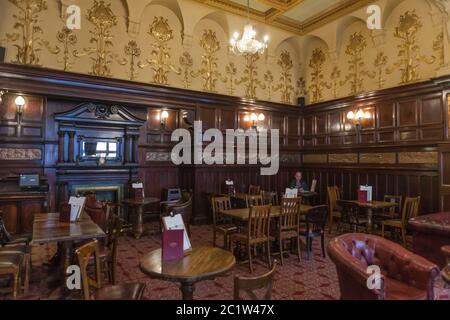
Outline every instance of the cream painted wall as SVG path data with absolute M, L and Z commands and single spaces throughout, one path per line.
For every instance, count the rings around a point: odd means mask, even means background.
M 450 5 L 448 0 L 381 0 L 376 2 L 382 8 L 383 22 L 383 30 L 372 32 L 367 29 L 365 22 L 366 16 L 365 7 L 345 17 L 332 22 L 302 37 L 259 23 L 254 23 L 260 37 L 267 33 L 271 38 L 268 50 L 258 62 L 258 77 L 262 82 L 267 69 L 273 73 L 275 86 L 279 83 L 281 70 L 277 62 L 282 51 L 287 49 L 293 62 L 292 75 L 292 104 L 296 101 L 296 85 L 298 78 L 303 77 L 306 81 L 306 88 L 310 85 L 311 71 L 308 65 L 313 50 L 319 46 L 326 54 L 326 60 L 323 67 L 324 80 L 330 83 L 330 74 L 336 65 L 341 71 L 341 80 L 348 74 L 348 57 L 345 52 L 350 35 L 360 31 L 366 39 L 367 45 L 364 54 L 364 69 L 371 72 L 375 71 L 374 62 L 377 52 L 382 51 L 388 56 L 388 67 L 392 66 L 397 57 L 399 40 L 393 36 L 399 18 L 405 11 L 414 9 L 421 18 L 423 26 L 418 33 L 418 43 L 421 53 L 428 57 L 437 54 L 433 50 L 433 42 L 441 31 L 445 31 L 444 41 L 445 65 L 439 66 L 439 58 L 431 65 L 421 62 L 418 69 L 419 79 L 423 80 L 437 75 L 450 74 L 450 44 L 448 32 L 450 28 L 449 18 Z M 193 72 L 201 68 L 203 50 L 199 43 L 204 30 L 210 29 L 214 31 L 222 49 L 217 53 L 218 63 L 218 70 L 221 74 L 216 83 L 217 92 L 227 94 L 227 84 L 222 80 L 225 76 L 225 66 L 232 61 L 237 65 L 237 79 L 242 75 L 245 67 L 245 58 L 235 56 L 226 48 L 233 32 L 242 30 L 246 20 L 241 17 L 224 13 L 190 0 L 110 0 L 112 10 L 117 17 L 117 26 L 112 28 L 113 37 L 111 50 L 113 57 L 110 67 L 112 78 L 128 79 L 129 75 L 129 65 L 122 66 L 117 62 L 124 57 L 124 46 L 131 40 L 135 40 L 141 49 L 141 56 L 136 60 L 144 62 L 151 52 L 154 39 L 148 34 L 149 26 L 155 17 L 162 16 L 167 19 L 175 37 L 168 43 L 171 63 L 176 67 L 180 66 L 179 57 L 185 50 L 193 56 Z M 75 31 L 78 40 L 76 46 L 69 49 L 81 51 L 91 46 L 90 37 L 91 24 L 86 18 L 86 12 L 93 4 L 95 0 L 46 0 L 48 9 L 39 15 L 39 23 L 43 30 L 43 38 L 53 47 L 57 44 L 56 33 L 65 25 L 62 15 L 67 5 L 76 4 L 80 6 L 82 11 L 82 29 Z M 21 41 L 8 42 L 5 37 L 6 33 L 12 33 L 15 20 L 12 15 L 19 11 L 7 0 L 1 0 L 2 9 L 0 13 L 0 43 L 7 48 L 6 61 L 11 62 L 15 60 L 17 49 L 13 47 Z M 62 69 L 62 54 L 52 55 L 44 45 L 39 53 L 40 63 L 45 68 Z M 71 72 L 87 73 L 91 71 L 92 63 L 90 55 L 77 58 L 71 54 L 70 59 L 73 64 Z M 140 69 L 136 67 L 138 75 L 135 81 L 150 83 L 154 74 L 151 68 Z M 397 70 L 390 75 L 383 75 L 386 80 L 384 87 L 398 86 L 401 73 Z M 171 70 L 168 74 L 168 86 L 183 87 L 182 77 Z M 364 76 L 364 90 L 378 89 L 377 80 Z M 202 77 L 192 78 L 190 89 L 202 91 Z M 337 88 L 338 97 L 348 96 L 351 86 L 347 83 Z M 333 88 L 323 88 L 323 100 L 333 99 Z M 258 88 L 257 99 L 268 100 L 268 91 Z M 243 84 L 237 86 L 234 95 L 244 96 L 245 88 Z M 272 101 L 281 101 L 281 92 L 272 92 Z

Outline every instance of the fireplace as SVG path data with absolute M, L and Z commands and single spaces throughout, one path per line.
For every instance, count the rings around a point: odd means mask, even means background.
M 72 185 L 71 195 L 77 196 L 78 195 L 82 195 L 86 192 L 95 192 L 97 201 L 110 201 L 114 203 L 119 203 L 122 201 L 124 193 L 124 188 L 123 184 L 91 184 L 87 185 Z

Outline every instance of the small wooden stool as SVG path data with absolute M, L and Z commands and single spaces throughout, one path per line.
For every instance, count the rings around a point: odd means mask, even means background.
M 13 298 L 16 299 L 20 289 L 20 274 L 22 261 L 24 256 L 21 254 L 2 254 L 0 257 L 0 275 L 13 275 Z

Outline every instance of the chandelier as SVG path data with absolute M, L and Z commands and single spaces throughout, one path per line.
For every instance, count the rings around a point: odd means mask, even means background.
M 234 33 L 232 39 L 230 40 L 231 50 L 234 54 L 239 55 L 252 54 L 263 54 L 266 48 L 269 38 L 266 34 L 261 42 L 256 39 L 256 32 L 253 27 L 250 23 L 250 11 L 249 0 L 247 0 L 247 23 L 244 27 L 244 31 L 240 40 L 238 31 Z

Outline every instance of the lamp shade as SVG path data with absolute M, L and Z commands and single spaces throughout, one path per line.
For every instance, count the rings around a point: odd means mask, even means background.
M 352 120 L 355 118 L 355 115 L 353 111 L 349 111 L 347 114 L 347 119 Z
M 21 107 L 25 105 L 25 100 L 23 96 L 20 95 L 16 97 L 15 102 L 16 106 L 20 106 Z

